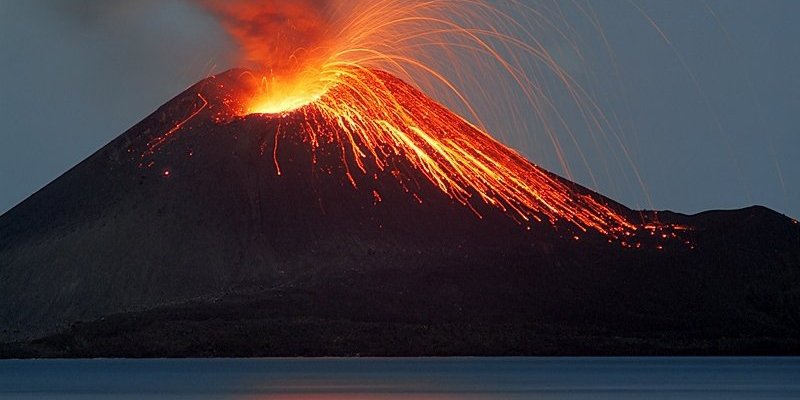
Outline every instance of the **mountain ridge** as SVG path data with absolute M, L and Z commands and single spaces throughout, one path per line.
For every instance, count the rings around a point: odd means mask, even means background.
M 580 336 L 592 337 L 599 353 L 677 353 L 712 349 L 690 344 L 699 331 L 707 341 L 739 336 L 742 350 L 768 336 L 762 351 L 796 352 L 800 296 L 792 283 L 800 283 L 800 229 L 795 221 L 762 207 L 684 215 L 670 212 L 636 211 L 549 172 L 549 176 L 635 220 L 692 226 L 675 238 L 641 237 L 642 249 L 626 248 L 596 232 L 579 233 L 570 224 L 531 224 L 531 231 L 495 207 L 476 205 L 481 216 L 418 179 L 419 202 L 395 181 L 373 170 L 376 179 L 359 178 L 355 189 L 333 161 L 326 171 L 315 170 L 311 152 L 302 141 L 281 141 L 280 176 L 271 152 L 277 119 L 258 115 L 231 117 L 215 98 L 227 100 L 240 88 L 236 69 L 197 83 L 17 206 L 0 216 L 0 302 L 1 342 L 7 342 L 0 355 L 81 356 L 236 355 L 469 354 L 470 346 L 485 354 L 592 354 L 590 345 L 580 346 Z M 264 348 L 253 348 L 242 333 L 260 329 L 272 335 L 258 335 Z M 402 327 L 417 347 L 401 347 L 403 335 L 391 336 L 392 327 Z M 339 347 L 323 334 L 328 328 L 347 339 Z M 187 325 L 204 338 L 184 342 Z M 552 333 L 546 339 L 528 340 L 541 328 Z M 716 352 L 736 353 L 736 340 Z M 292 336 L 306 340 L 306 349 L 291 343 Z M 335 157 L 324 148 L 313 157 Z M 632 343 L 612 339 L 633 334 Z M 508 326 L 510 337 L 493 331 Z M 426 336 L 425 326 L 431 327 L 438 334 Z M 663 343 L 656 341 L 659 334 L 671 338 Z

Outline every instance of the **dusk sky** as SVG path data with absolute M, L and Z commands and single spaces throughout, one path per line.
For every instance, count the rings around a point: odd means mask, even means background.
M 621 157 L 621 152 L 588 151 L 585 164 L 572 150 L 564 152 L 571 164 L 575 163 L 574 179 L 633 208 L 666 209 L 686 213 L 761 204 L 794 217 L 800 217 L 800 133 L 796 117 L 800 114 L 800 24 L 796 22 L 800 1 L 720 0 L 716 1 L 610 0 L 587 1 L 565 2 L 586 5 L 598 19 L 608 43 L 607 48 L 583 18 L 566 9 L 563 17 L 573 29 L 583 57 L 578 66 L 568 53 L 560 57 L 575 78 L 584 83 L 606 115 L 614 116 L 617 137 L 624 143 L 646 187 L 646 193 L 631 176 L 595 173 L 594 183 L 587 173 Z M 0 0 L 0 122 L 0 213 L 6 211 L 115 138 L 196 81 L 234 66 L 235 47 L 214 19 L 188 1 Z M 519 138 L 536 133 L 515 131 L 504 140 L 547 169 L 563 174 L 556 157 L 543 146 Z M 581 147 L 592 147 L 590 138 L 580 136 L 581 123 L 574 124 Z

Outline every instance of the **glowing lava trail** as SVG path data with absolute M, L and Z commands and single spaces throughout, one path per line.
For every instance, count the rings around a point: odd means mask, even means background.
M 587 195 L 579 194 L 460 117 L 420 94 L 417 90 L 385 72 L 353 67 L 339 69 L 328 84 L 329 89 L 313 102 L 287 113 L 267 116 L 281 120 L 276 134 L 274 153 L 277 174 L 281 172 L 277 156 L 280 141 L 295 132 L 301 132 L 303 136 L 290 138 L 308 143 L 313 151 L 323 143 L 336 143 L 341 149 L 341 161 L 347 168 L 347 174 L 352 186 L 358 186 L 352 174 L 367 174 L 371 166 L 383 172 L 389 169 L 401 185 L 403 181 L 402 171 L 393 169 L 392 159 L 402 157 L 429 181 L 457 202 L 470 207 L 480 216 L 473 206 L 473 199 L 498 207 L 519 221 L 568 221 L 583 229 L 591 228 L 605 234 L 616 234 L 635 227 L 614 211 Z M 256 101 L 248 112 L 260 112 L 260 106 Z
M 279 159 L 281 140 L 298 140 L 308 144 L 313 155 L 322 145 L 336 145 L 340 150 L 340 158 L 352 187 L 374 171 L 389 172 L 417 201 L 422 202 L 421 194 L 409 189 L 405 183 L 419 175 L 456 202 L 469 208 L 481 218 L 480 203 L 498 208 L 522 224 L 567 222 L 581 231 L 592 230 L 621 241 L 624 247 L 638 246 L 629 239 L 638 231 L 654 235 L 663 228 L 643 229 L 613 209 L 536 166 L 484 132 L 479 117 L 455 83 L 445 77 L 443 64 L 473 63 L 496 73 L 498 66 L 522 89 L 534 113 L 542 113 L 547 102 L 546 90 L 525 72 L 514 52 L 504 56 L 503 49 L 516 49 L 532 55 L 562 81 L 570 94 L 578 100 L 582 92 L 531 35 L 516 37 L 499 28 L 511 26 L 519 29 L 512 17 L 479 0 L 432 0 L 417 2 L 394 0 L 364 1 L 204 1 L 200 2 L 215 13 L 243 49 L 243 61 L 256 62 L 260 67 L 239 77 L 250 88 L 237 95 L 232 104 L 224 104 L 240 116 L 259 114 L 277 124 L 272 152 L 276 173 L 282 175 Z M 460 101 L 473 123 L 424 95 L 417 88 L 438 86 Z M 202 103 L 172 130 L 148 143 L 147 156 L 209 104 L 201 95 Z M 419 174 L 410 179 L 399 165 L 408 165 Z M 452 48 L 481 56 L 472 60 Z M 381 201 L 381 194 L 373 190 L 376 205 Z

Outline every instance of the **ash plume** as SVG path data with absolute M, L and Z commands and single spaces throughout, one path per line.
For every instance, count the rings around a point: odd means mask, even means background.
M 201 6 L 215 16 L 232 37 L 241 47 L 241 59 L 247 65 L 277 72 L 294 67 L 304 52 L 312 51 L 324 41 L 332 21 L 329 12 L 329 0 L 305 0 L 293 1 L 271 0 L 266 1 L 244 0 L 225 1 L 217 0 L 194 0 Z

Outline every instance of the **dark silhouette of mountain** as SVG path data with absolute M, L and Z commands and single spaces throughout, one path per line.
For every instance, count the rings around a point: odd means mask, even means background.
M 279 119 L 261 115 L 229 117 L 223 104 L 238 87 L 237 70 L 198 83 L 35 194 L 0 217 L 0 330 L 0 356 L 201 356 L 597 354 L 786 354 L 800 351 L 800 227 L 796 221 L 763 207 L 685 215 L 668 212 L 635 211 L 548 172 L 550 178 L 570 188 L 570 196 L 588 196 L 642 226 L 658 222 L 659 229 L 641 229 L 638 237 L 617 239 L 564 222 L 530 224 L 530 231 L 496 207 L 474 202 L 474 210 L 457 202 L 398 160 L 421 203 L 385 171 L 370 169 L 356 176 L 358 189 L 349 182 L 336 143 L 324 144 L 313 154 L 301 140 L 280 141 L 280 175 L 276 174 L 273 152 Z M 296 112 L 281 118 L 302 118 Z

